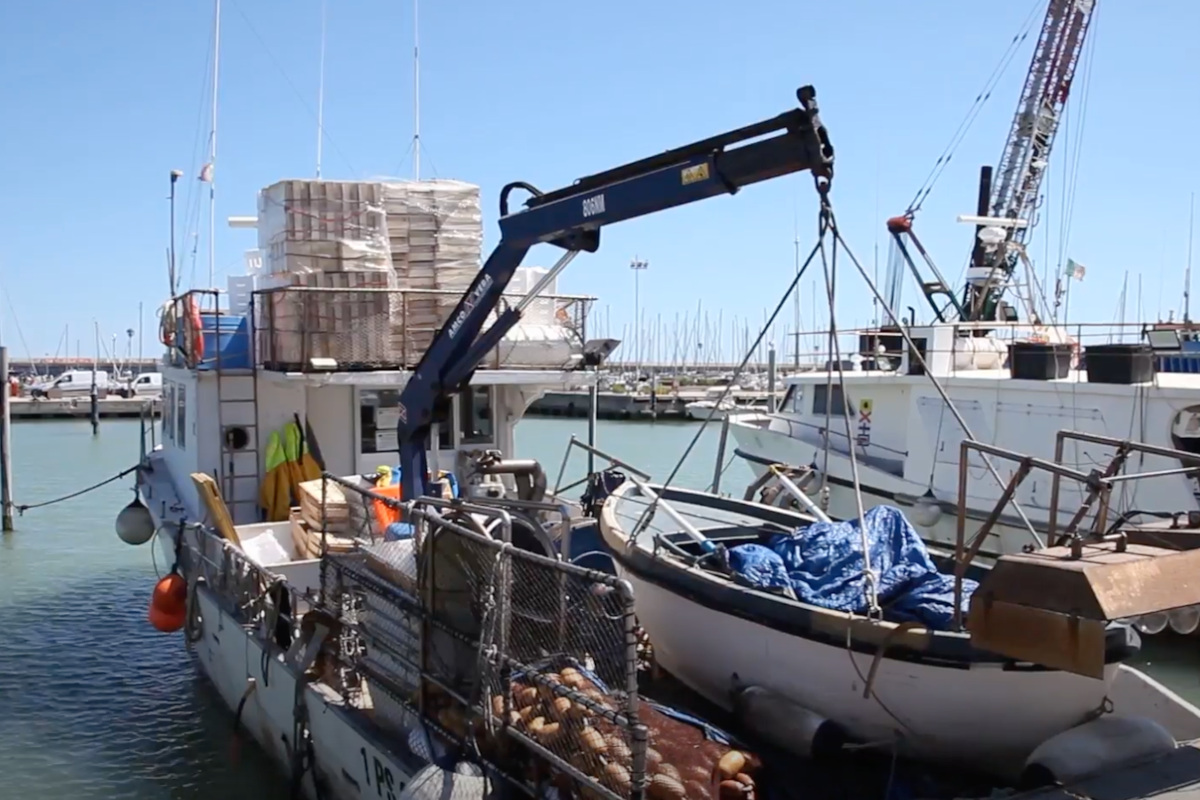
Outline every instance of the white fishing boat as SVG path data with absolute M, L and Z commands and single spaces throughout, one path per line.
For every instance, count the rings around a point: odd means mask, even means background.
M 915 234 L 914 219 L 933 182 L 925 183 L 905 214 L 887 220 L 891 251 L 884 291 L 874 297 L 887 314 L 881 326 L 856 332 L 864 370 L 823 369 L 787 378 L 787 395 L 776 414 L 738 417 L 730 428 L 739 448 L 760 476 L 771 462 L 816 467 L 822 475 L 812 487 L 833 517 L 852 518 L 859 502 L 900 506 L 928 543 L 943 547 L 953 544 L 958 513 L 979 526 L 1002 494 L 1007 477 L 994 474 L 981 457 L 973 463 L 965 508 L 956 507 L 961 441 L 970 438 L 1083 468 L 1110 460 L 1116 449 L 1097 440 L 1057 440 L 1056 433 L 1064 428 L 1112 442 L 1133 439 L 1158 449 L 1139 453 L 1137 468 L 1151 473 L 1181 466 L 1167 451 L 1200 452 L 1200 361 L 1176 325 L 1067 325 L 1056 317 L 1069 282 L 1082 279 L 1087 269 L 1071 260 L 1062 265 L 1050 299 L 1024 246 L 1040 214 L 1042 184 L 1095 9 L 1095 0 L 1054 0 L 1047 5 L 1017 108 L 997 169 L 982 168 L 975 215 L 958 217 L 975 230 L 965 284 L 955 291 Z M 1051 497 L 1045 479 L 1026 483 L 979 554 L 988 559 L 1041 544 L 1049 530 L 1069 520 L 1050 518 Z M 1176 472 L 1166 479 L 1125 484 L 1114 498 L 1116 512 L 1188 513 L 1200 509 L 1197 475 Z M 920 322 L 915 307 L 902 319 L 901 291 L 911 275 L 928 322 Z M 1081 495 L 1071 486 L 1060 507 L 1075 508 Z M 934 174 L 951 159 L 947 150 Z
M 639 620 L 653 641 L 656 663 L 713 703 L 732 710 L 737 685 L 752 683 L 795 705 L 808 722 L 796 726 L 812 733 L 831 722 L 857 742 L 885 747 L 913 757 L 984 769 L 1012 778 L 1028 767 L 1030 756 L 1067 731 L 1104 715 L 1151 720 L 1180 738 L 1200 733 L 1200 711 L 1127 665 L 1140 648 L 1132 626 L 1039 607 L 1040 592 L 1077 602 L 1083 597 L 1066 576 L 1052 589 L 1046 574 L 1061 568 L 1077 576 L 1125 559 L 1126 549 L 1099 542 L 1077 557 L 1066 548 L 1038 553 L 1037 578 L 1027 572 L 1013 577 L 1006 561 L 994 571 L 977 572 L 983 586 L 940 574 L 900 510 L 880 505 L 865 513 L 865 524 L 822 522 L 812 515 L 630 479 L 613 490 L 601 515 L 601 533 L 621 576 L 634 586 Z M 1183 576 L 1198 563 L 1199 553 L 1128 551 L 1138 570 Z M 1105 590 L 1123 594 L 1126 609 L 1193 599 L 1136 598 L 1139 580 L 1110 572 Z M 1008 604 L 1014 586 L 1023 587 L 1022 605 Z M 970 604 L 970 631 L 961 627 Z
M 521 181 L 501 191 L 500 242 L 480 267 L 481 219 L 477 187 L 457 182 L 281 181 L 260 192 L 257 217 L 230 219 L 236 227 L 257 229 L 259 247 L 228 288 L 174 293 L 162 311 L 164 411 L 161 428 L 147 420 L 135 500 L 117 516 L 117 533 L 129 544 L 155 543 L 168 570 L 151 594 L 150 622 L 163 632 L 183 632 L 197 664 L 233 713 L 236 728 L 252 737 L 288 773 L 294 793 L 318 799 L 500 795 L 508 785 L 538 797 L 550 777 L 561 792 L 611 800 L 640 799 L 651 785 L 682 797 L 681 770 L 713 774 L 730 749 L 639 704 L 631 593 L 621 580 L 569 563 L 585 550 L 594 519 L 577 526 L 568 504 L 547 496 L 545 474 L 537 461 L 512 459 L 516 426 L 531 403 L 548 389 L 590 383 L 617 342 L 582 338 L 591 298 L 554 294 L 556 276 L 579 252 L 597 249 L 599 228 L 804 170 L 827 182 L 833 158 L 810 86 L 796 92 L 799 107 L 758 123 L 576 181 L 546 194 Z M 550 270 L 519 267 L 530 248 L 545 242 L 566 252 Z M 531 193 L 525 209 L 507 209 L 514 189 Z M 515 741 L 498 764 L 492 746 Z

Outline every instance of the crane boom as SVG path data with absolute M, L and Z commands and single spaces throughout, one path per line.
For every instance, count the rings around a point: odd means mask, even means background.
M 798 107 L 772 118 L 581 179 L 562 189 L 544 193 L 521 181 L 504 186 L 500 199 L 500 240 L 421 358 L 400 395 L 397 406 L 402 492 L 406 499 L 424 495 L 431 422 L 437 405 L 465 387 L 484 357 L 520 319 L 524 308 L 542 284 L 515 306 L 500 310 L 490 328 L 483 330 L 488 317 L 501 305 L 502 295 L 529 249 L 539 243 L 550 243 L 567 251 L 549 274 L 556 275 L 576 253 L 597 251 L 603 226 L 740 190 L 745 186 L 788 174 L 810 171 L 826 189 L 833 172 L 833 150 L 818 114 L 815 91 L 810 85 L 797 90 Z M 524 209 L 509 212 L 508 196 L 516 188 L 532 194 Z
M 1038 206 L 1040 189 L 1061 117 L 1066 104 L 1097 0 L 1050 0 L 990 196 L 990 215 L 997 218 L 1032 220 Z M 969 270 L 964 304 L 972 320 L 994 319 L 1003 285 L 1016 266 L 1016 254 L 1009 244 L 1023 244 L 1030 227 L 1009 227 L 1005 241 L 993 248 L 976 247 Z

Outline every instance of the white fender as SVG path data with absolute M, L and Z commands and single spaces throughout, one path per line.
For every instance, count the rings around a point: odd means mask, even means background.
M 1047 739 L 1026 760 L 1020 783 L 1022 788 L 1033 788 L 1058 783 L 1069 785 L 1089 777 L 1171 752 L 1177 745 L 1170 733 L 1158 723 L 1143 717 L 1107 714 Z
M 477 766 L 465 762 L 457 765 L 453 771 L 443 769 L 435 765 L 428 765 L 417 772 L 400 793 L 398 800 L 482 800 L 490 794 L 489 782 Z
M 847 741 L 846 733 L 839 725 L 771 690 L 758 686 L 736 686 L 733 695 L 733 705 L 736 718 L 752 735 L 784 751 L 806 759 L 830 755 L 839 751 Z

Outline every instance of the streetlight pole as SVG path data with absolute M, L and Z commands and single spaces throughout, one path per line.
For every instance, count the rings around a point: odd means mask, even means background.
M 646 270 L 649 265 L 648 261 L 635 257 L 630 263 L 630 268 L 634 271 L 635 281 L 635 329 L 637 340 L 635 351 L 636 365 L 639 380 L 642 367 L 642 336 L 640 314 L 640 303 L 639 280 L 640 272 Z

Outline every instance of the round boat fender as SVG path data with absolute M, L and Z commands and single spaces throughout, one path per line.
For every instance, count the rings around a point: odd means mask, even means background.
M 779 748 L 783 751 L 805 759 L 821 758 L 840 752 L 849 740 L 846 732 L 838 724 L 776 692 L 757 685 L 744 685 L 734 674 L 733 707 L 737 720 L 758 738 Z
M 451 771 L 435 765 L 429 765 L 419 770 L 411 779 L 399 794 L 398 800 L 482 800 L 490 794 L 489 782 L 477 766 L 468 762 L 461 762 Z
M 1030 789 L 1057 784 L 1069 785 L 1091 776 L 1169 753 L 1177 747 L 1174 737 L 1159 723 L 1144 717 L 1107 714 L 1056 735 L 1039 745 L 1027 759 L 1020 779 L 1020 789 Z

